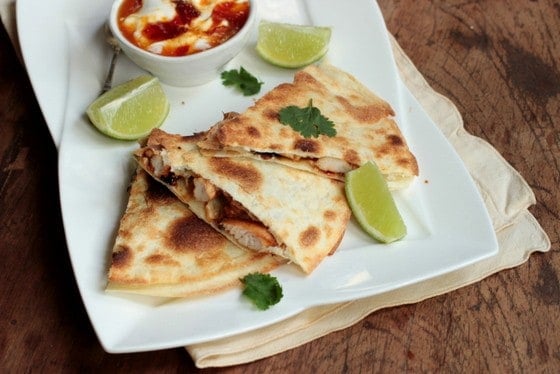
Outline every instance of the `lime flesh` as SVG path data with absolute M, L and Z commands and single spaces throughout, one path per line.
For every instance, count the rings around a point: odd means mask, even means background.
M 368 235 L 381 242 L 388 243 L 401 239 L 406 235 L 407 231 L 405 224 L 399 212 L 392 195 L 388 188 L 385 180 L 378 168 L 373 162 L 368 162 L 360 167 L 347 173 L 345 179 L 345 190 L 348 202 L 354 216 L 360 225 Z
M 288 68 L 299 68 L 310 64 L 322 58 L 327 53 L 331 35 L 331 29 L 327 27 L 322 27 L 270 22 L 266 21 L 261 21 L 258 30 L 259 31 L 256 49 L 260 56 L 265 60 L 277 66 Z
M 100 96 L 90 104 L 86 111 L 91 122 L 100 132 L 113 138 L 127 140 L 134 140 L 148 135 L 151 130 L 162 125 L 169 112 L 170 104 L 157 78 L 149 75 L 143 75 L 115 87 Z

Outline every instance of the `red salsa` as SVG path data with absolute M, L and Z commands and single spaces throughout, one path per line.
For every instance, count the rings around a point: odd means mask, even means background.
M 190 0 L 160 0 L 161 7 L 152 5 L 153 10 L 146 12 L 141 12 L 143 5 L 143 0 L 125 0 L 119 9 L 118 16 L 118 26 L 125 37 L 132 43 L 141 48 L 154 53 L 167 56 L 183 56 L 199 52 L 220 45 L 233 36 L 241 29 L 246 22 L 249 14 L 249 1 L 219 0 L 209 0 L 197 2 L 201 8 L 197 8 Z

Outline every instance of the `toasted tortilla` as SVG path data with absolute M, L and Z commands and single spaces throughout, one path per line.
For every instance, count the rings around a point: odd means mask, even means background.
M 240 285 L 239 279 L 252 272 L 268 272 L 286 261 L 276 256 L 247 250 L 235 245 L 221 235 L 191 212 L 186 205 L 176 198 L 169 190 L 149 176 L 144 170 L 138 168 L 130 187 L 130 195 L 126 210 L 122 218 L 112 253 L 112 259 L 108 274 L 107 290 L 170 297 L 180 297 L 212 294 Z
M 337 181 L 276 163 L 245 157 L 211 157 L 202 155 L 196 144 L 205 134 L 189 136 L 172 135 L 157 129 L 152 131 L 145 146 L 134 153 L 139 164 L 149 173 L 163 183 L 198 216 L 235 243 L 251 250 L 274 253 L 296 264 L 306 273 L 312 272 L 325 257 L 336 250 L 344 234 L 351 213 L 346 201 L 343 184 Z
M 268 161 L 285 162 L 288 166 L 310 171 L 332 178 L 343 180 L 345 172 L 356 168 L 368 161 L 374 161 L 380 169 L 392 190 L 406 188 L 418 173 L 417 162 L 393 117 L 395 113 L 388 103 L 376 95 L 351 75 L 331 65 L 325 63 L 309 66 L 295 74 L 293 83 L 282 83 L 266 94 L 244 112 L 239 114 L 231 114 L 210 129 L 206 138 L 197 144 L 215 156 L 226 156 L 247 155 L 265 157 Z M 311 100 L 324 116 L 334 122 L 337 134 L 332 137 L 324 135 L 307 138 L 279 121 L 279 111 L 286 106 L 306 107 Z

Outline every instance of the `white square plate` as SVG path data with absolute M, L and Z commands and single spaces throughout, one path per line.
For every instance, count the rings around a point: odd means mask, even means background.
M 285 295 L 281 302 L 267 311 L 257 311 L 242 299 L 238 289 L 211 297 L 192 299 L 169 299 L 104 293 L 106 273 L 118 224 L 127 200 L 126 188 L 132 172 L 131 153 L 137 144 L 112 140 L 101 135 L 89 124 L 84 114 L 85 108 L 98 94 L 108 65 L 110 49 L 104 44 L 102 29 L 112 1 L 58 0 L 44 2 L 17 0 L 18 28 L 23 55 L 32 84 L 52 135 L 59 148 L 59 168 L 60 198 L 69 253 L 83 301 L 101 343 L 108 352 L 131 352 L 182 346 L 233 335 L 278 322 L 313 306 L 350 300 L 382 293 L 452 271 L 495 254 L 497 250 L 496 238 L 484 204 L 463 163 L 442 134 L 402 83 L 396 70 L 384 22 L 376 3 L 369 0 L 346 2 L 335 0 L 260 0 L 259 5 L 261 19 L 332 27 L 333 33 L 327 61 L 351 73 L 390 103 L 398 114 L 396 119 L 419 163 L 420 175 L 411 187 L 394 195 L 409 230 L 406 239 L 390 245 L 374 244 L 352 221 L 337 252 L 326 260 L 308 277 L 289 264 L 272 273 L 280 280 Z M 172 105 L 171 113 L 162 128 L 170 132 L 188 134 L 206 129 L 228 111 L 244 111 L 254 100 L 225 87 L 217 80 L 196 88 L 164 87 Z M 226 69 L 242 66 L 265 82 L 263 94 L 279 83 L 292 81 L 293 71 L 276 68 L 265 63 L 254 53 L 254 41 Z M 143 72 L 123 55 L 119 60 L 115 78 L 117 84 Z

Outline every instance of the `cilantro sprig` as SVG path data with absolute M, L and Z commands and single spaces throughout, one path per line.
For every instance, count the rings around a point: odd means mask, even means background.
M 255 273 L 251 273 L 242 278 L 241 281 L 244 285 L 243 295 L 253 302 L 256 307 L 261 310 L 266 310 L 271 306 L 278 303 L 283 296 L 282 289 L 277 279 L 269 274 Z
M 228 71 L 224 71 L 221 73 L 221 77 L 223 85 L 228 86 L 234 86 L 242 91 L 243 95 L 248 96 L 256 94 L 260 91 L 263 82 L 261 82 L 254 76 L 242 67 L 238 71 L 234 69 Z
M 282 124 L 291 126 L 296 131 L 300 132 L 305 138 L 315 137 L 316 138 L 323 134 L 327 136 L 332 137 L 337 134 L 334 123 L 326 117 L 322 115 L 319 109 L 313 106 L 312 98 L 310 99 L 308 105 L 303 108 L 296 106 L 289 106 L 282 108 L 279 112 L 279 119 Z

